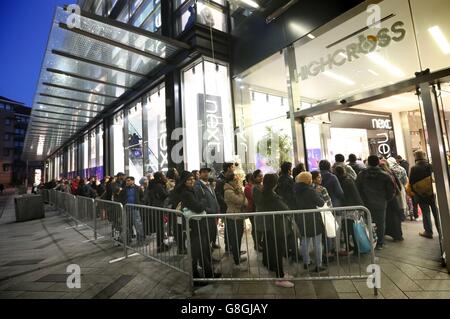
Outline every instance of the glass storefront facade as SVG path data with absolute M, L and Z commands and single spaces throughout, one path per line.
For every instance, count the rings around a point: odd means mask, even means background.
M 233 112 L 231 100 L 230 78 L 228 65 L 215 61 L 215 63 L 205 59 L 197 61 L 182 71 L 182 83 L 183 145 L 185 169 L 190 170 L 198 169 L 202 166 L 207 166 L 220 171 L 220 164 L 233 159 L 234 150 L 233 117 Z
M 289 117 L 296 112 L 312 110 L 317 107 L 413 78 L 415 73 L 429 68 L 431 72 L 450 66 L 450 54 L 445 42 L 450 31 L 450 24 L 444 13 L 449 11 L 450 5 L 446 0 L 432 0 L 432 5 L 425 5 L 421 0 L 386 0 L 378 3 L 378 16 L 372 11 L 358 10 L 317 29 L 293 44 L 291 50 L 285 49 L 234 78 L 232 93 L 230 82 L 230 65 L 201 57 L 180 70 L 181 122 L 176 125 L 184 128 L 182 135 L 168 129 L 166 86 L 162 82 L 108 119 L 108 155 L 104 157 L 103 125 L 87 133 L 80 141 L 70 146 L 65 157 L 68 174 L 93 175 L 100 176 L 122 172 L 138 177 L 150 172 L 167 170 L 170 157 L 176 163 L 184 163 L 184 168 L 190 170 L 215 163 L 238 160 L 247 172 L 257 168 L 267 172 L 277 171 L 280 163 L 286 160 L 293 162 L 305 161 L 311 169 L 315 169 L 320 158 L 333 158 L 336 153 L 355 153 L 362 158 L 375 151 L 376 140 L 388 140 L 390 156 L 400 154 L 411 160 L 412 151 L 426 148 L 426 135 L 417 98 L 410 92 L 404 93 L 395 104 L 392 99 L 375 104 L 363 105 L 363 110 L 350 110 L 360 114 L 372 110 L 386 114 L 392 126 L 388 133 L 349 124 L 347 128 L 333 125 L 340 112 L 305 116 L 302 125 Z M 195 18 L 191 23 L 199 23 L 221 31 L 228 30 L 226 5 L 224 1 L 209 1 L 173 0 L 175 34 L 184 31 L 192 14 Z M 134 0 L 119 13 L 117 20 L 145 29 L 146 23 L 161 14 L 161 3 L 157 0 Z M 254 10 L 249 7 L 242 11 L 239 3 L 231 2 L 231 10 L 251 15 Z M 168 141 L 173 138 L 180 142 L 170 149 Z M 354 148 L 340 141 L 352 138 Z M 51 164 L 56 178 L 59 165 Z M 293 23 L 290 27 L 301 30 L 304 26 Z M 98 5 L 98 10 L 108 10 L 108 5 Z M 121 82 L 114 89 L 120 89 L 127 82 Z M 105 160 L 109 166 L 105 172 Z M 435 12 L 432 8 L 443 8 Z
M 289 108 L 294 112 L 300 112 L 303 119 L 303 132 L 297 128 L 296 135 L 304 139 L 305 143 L 298 153 L 306 155 L 293 158 L 293 161 L 306 161 L 311 168 L 317 168 L 317 160 L 323 158 L 333 159 L 336 152 L 336 145 L 341 145 L 341 153 L 358 153 L 362 159 L 378 149 L 369 146 L 350 148 L 339 140 L 352 137 L 355 143 L 359 140 L 372 140 L 381 134 L 380 140 L 386 140 L 385 132 L 377 132 L 372 136 L 372 129 L 353 127 L 350 120 L 347 128 L 332 127 L 338 113 L 326 113 L 307 116 L 310 110 L 332 103 L 341 103 L 345 109 L 346 98 L 362 96 L 365 92 L 372 91 L 407 80 L 415 78 L 415 73 L 427 70 L 434 72 L 450 67 L 449 45 L 450 33 L 450 21 L 444 18 L 444 12 L 450 12 L 450 2 L 441 0 L 433 0 L 431 4 L 416 0 L 385 1 L 378 2 L 376 9 L 357 10 L 314 31 L 292 45 L 293 50 L 285 49 L 282 54 L 276 54 L 248 70 L 234 79 L 234 96 L 236 112 L 243 118 L 251 116 L 252 99 L 244 97 L 254 90 L 269 96 L 274 88 L 286 96 L 289 106 L 276 108 L 288 129 L 291 125 L 287 115 Z M 388 133 L 389 153 L 385 156 L 401 155 L 412 160 L 412 152 L 420 148 L 426 150 L 423 127 L 417 128 L 417 121 L 420 110 L 419 101 L 412 91 L 399 96 L 365 105 L 364 111 L 375 110 L 386 113 L 393 128 Z M 258 135 L 258 126 L 252 128 L 243 121 L 243 125 L 238 125 L 246 128 L 245 136 Z M 246 160 L 250 167 L 255 167 L 253 157 L 246 155 Z M 305 29 L 301 24 L 292 22 L 290 26 L 294 29 Z M 256 145 L 245 145 L 250 149 L 255 149 Z M 433 8 L 440 8 L 435 16 Z M 264 108 L 263 103 L 259 102 L 259 107 Z M 349 135 L 346 130 L 354 129 Z M 237 115 L 237 121 L 241 120 Z

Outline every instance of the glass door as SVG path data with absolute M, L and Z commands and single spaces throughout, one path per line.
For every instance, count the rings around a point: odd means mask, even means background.
M 450 138 L 449 134 L 450 116 L 450 91 L 448 82 L 442 82 L 438 80 L 434 84 L 422 83 L 420 86 L 420 106 L 422 115 L 428 158 L 432 166 L 433 174 L 433 185 L 436 204 L 439 212 L 434 224 L 435 226 L 440 225 L 440 230 L 439 243 L 441 251 L 441 260 L 443 265 L 447 264 L 447 257 L 450 250 L 450 183 L 449 166 L 450 162 L 449 157 L 450 153 L 449 142 Z M 450 265 L 446 265 L 448 270 Z

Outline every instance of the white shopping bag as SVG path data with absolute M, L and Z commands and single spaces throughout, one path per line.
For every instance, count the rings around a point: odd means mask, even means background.
M 330 211 L 322 211 L 321 213 L 324 226 L 325 227 L 326 235 L 329 238 L 335 238 L 339 227 L 339 225 L 336 220 L 332 212 Z M 322 207 L 317 207 L 320 208 L 329 208 L 326 204 Z

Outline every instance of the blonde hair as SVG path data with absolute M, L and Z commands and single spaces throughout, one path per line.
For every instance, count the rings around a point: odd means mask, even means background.
M 297 182 L 295 183 L 300 183 L 311 184 L 312 182 L 312 174 L 309 172 L 303 172 L 298 175 L 297 174 L 295 181 Z

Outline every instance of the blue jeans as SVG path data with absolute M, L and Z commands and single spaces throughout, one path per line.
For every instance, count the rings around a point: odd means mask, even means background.
M 428 201 L 419 201 L 419 205 L 421 209 L 422 213 L 423 221 L 423 225 L 426 233 L 430 234 L 431 236 L 433 233 L 433 225 L 431 217 L 432 212 L 436 224 L 436 228 L 438 231 L 439 234 L 440 232 L 440 227 L 438 209 L 436 205 L 435 200 L 430 200 Z
M 316 266 L 318 267 L 322 266 L 322 234 L 320 234 L 313 237 L 302 237 L 301 245 L 302 247 L 302 251 L 303 261 L 305 265 L 309 265 L 310 263 L 309 248 L 310 242 L 313 242 L 315 255 Z

